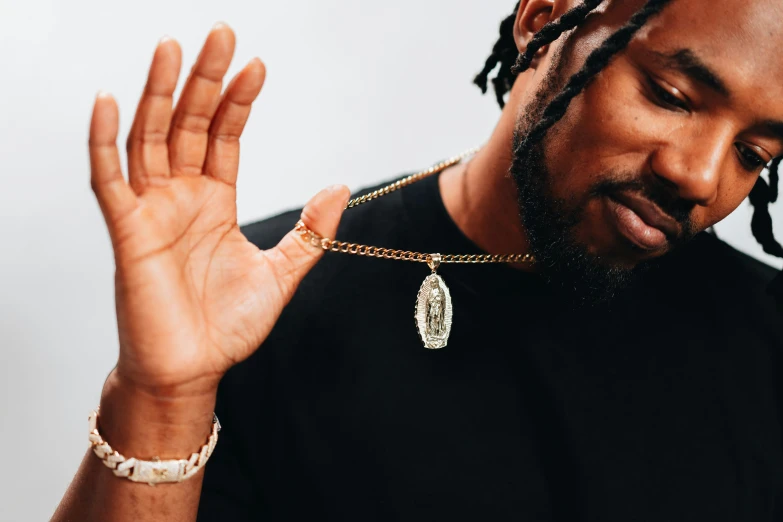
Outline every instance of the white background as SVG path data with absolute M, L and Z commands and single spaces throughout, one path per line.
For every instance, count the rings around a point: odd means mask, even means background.
M 227 21 L 237 32 L 237 51 L 229 76 L 256 55 L 268 65 L 268 80 L 244 134 L 238 201 L 240 223 L 303 204 L 318 189 L 337 182 L 357 188 L 426 166 L 486 140 L 499 113 L 492 96 L 482 98 L 471 82 L 496 40 L 498 23 L 513 9 L 514 0 L 279 1 L 174 1 L 0 0 L 0 233 L 0 521 L 35 521 L 49 519 L 86 449 L 87 412 L 96 405 L 103 380 L 115 362 L 117 346 L 113 296 L 113 261 L 107 235 L 88 183 L 87 130 L 93 97 L 100 88 L 112 92 L 120 103 L 123 145 L 155 44 L 165 33 L 179 40 L 184 49 L 183 77 L 214 21 Z M 749 208 L 746 202 L 718 228 L 719 234 L 740 248 L 779 267 L 783 261 L 763 256 L 749 232 Z M 779 233 L 783 237 L 783 204 L 772 210 Z

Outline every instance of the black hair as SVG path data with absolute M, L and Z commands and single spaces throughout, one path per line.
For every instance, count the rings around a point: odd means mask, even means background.
M 511 89 L 517 76 L 529 68 L 538 49 L 556 40 L 565 32 L 579 26 L 604 0 L 584 0 L 558 18 L 544 25 L 529 42 L 523 55 L 518 52 L 513 32 L 517 12 L 520 6 L 518 2 L 513 13 L 501 22 L 499 37 L 481 72 L 475 77 L 474 83 L 486 94 L 489 74 L 499 65 L 499 69 L 492 81 L 498 103 L 502 109 L 505 104 L 504 97 Z M 631 16 L 630 20 L 591 52 L 582 68 L 570 78 L 563 89 L 552 99 L 544 110 L 542 118 L 534 126 L 520 146 L 525 148 L 522 153 L 542 140 L 550 128 L 564 116 L 570 104 L 606 66 L 616 54 L 625 49 L 634 35 L 652 17 L 660 12 L 672 0 L 647 0 L 644 6 Z M 767 254 L 783 258 L 783 248 L 774 237 L 769 205 L 778 199 L 779 169 L 783 157 L 777 157 L 768 166 L 769 184 L 760 176 L 749 195 L 749 201 L 754 209 L 751 225 L 752 234 Z M 782 272 L 774 284 L 783 294 L 783 276 Z M 783 307 L 783 295 L 779 304 Z

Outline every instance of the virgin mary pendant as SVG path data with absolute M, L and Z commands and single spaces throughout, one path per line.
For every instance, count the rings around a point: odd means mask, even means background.
M 438 349 L 446 347 L 452 324 L 453 311 L 450 293 L 442 278 L 436 272 L 441 260 L 440 254 L 432 254 L 427 262 L 432 272 L 423 282 L 418 292 L 415 310 L 415 317 L 417 329 L 426 349 Z

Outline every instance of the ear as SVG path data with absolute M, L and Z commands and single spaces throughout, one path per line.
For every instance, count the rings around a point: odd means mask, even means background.
M 524 53 L 529 42 L 538 31 L 547 23 L 553 20 L 555 9 L 555 5 L 559 0 L 521 0 L 517 14 L 514 27 L 514 37 L 517 48 L 520 53 Z M 537 58 L 543 55 L 547 52 L 549 46 L 545 45 L 536 54 Z M 535 67 L 536 58 L 531 66 Z

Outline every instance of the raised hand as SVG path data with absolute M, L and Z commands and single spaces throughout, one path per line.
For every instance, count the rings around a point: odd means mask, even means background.
M 233 55 L 235 38 L 231 28 L 219 24 L 211 31 L 188 78 L 176 107 L 171 107 L 181 64 L 181 51 L 176 41 L 164 38 L 157 47 L 127 143 L 128 159 L 128 181 L 123 178 L 116 141 L 118 133 L 118 107 L 108 94 L 97 95 L 90 130 L 91 183 L 108 226 L 116 262 L 116 306 L 121 350 L 115 374 L 124 382 L 151 393 L 194 395 L 214 390 L 223 374 L 234 364 L 248 357 L 265 339 L 303 277 L 323 253 L 290 232 L 273 250 L 261 251 L 247 240 L 238 229 L 236 210 L 236 183 L 239 160 L 239 139 L 265 77 L 265 67 L 259 59 L 253 59 L 233 78 L 221 95 L 223 79 Z M 334 187 L 317 194 L 305 208 L 302 218 L 309 228 L 332 238 L 349 195 L 346 187 Z

